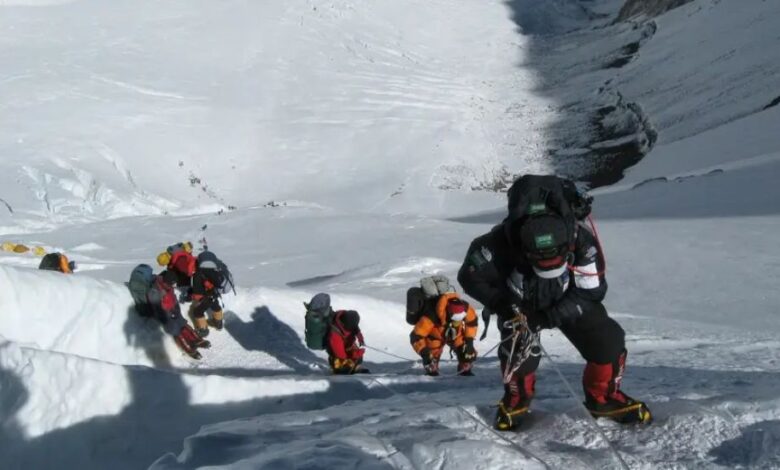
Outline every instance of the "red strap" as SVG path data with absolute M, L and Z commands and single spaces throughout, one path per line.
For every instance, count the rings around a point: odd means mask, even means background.
M 603 269 L 594 273 L 582 271 L 570 263 L 567 264 L 568 268 L 574 272 L 584 276 L 600 276 L 606 274 L 606 260 L 600 241 L 596 227 L 590 214 L 586 217 L 589 222 L 593 232 L 596 243 L 596 246 L 598 250 L 598 255 L 601 259 L 603 265 Z

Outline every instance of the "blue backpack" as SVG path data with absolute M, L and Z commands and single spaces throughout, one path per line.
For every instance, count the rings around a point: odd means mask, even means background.
M 146 264 L 140 264 L 134 268 L 131 274 L 129 282 L 127 284 L 129 290 L 134 301 L 136 312 L 143 317 L 149 317 L 153 316 L 153 310 L 147 299 L 147 295 L 152 286 L 156 276 L 154 275 L 152 267 Z

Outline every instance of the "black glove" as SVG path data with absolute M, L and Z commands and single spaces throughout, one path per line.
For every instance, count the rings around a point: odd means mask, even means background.
M 180 290 L 179 298 L 180 299 L 178 299 L 180 303 L 184 303 L 191 302 L 192 300 L 192 288 L 184 288 Z
M 510 292 L 501 292 L 493 298 L 490 304 L 490 310 L 497 315 L 499 319 L 507 319 L 511 318 L 515 315 L 514 311 L 517 306 L 516 303 L 515 298 Z
M 548 316 L 544 313 L 538 312 L 527 315 L 527 319 L 528 327 L 534 333 L 546 328 L 553 328 L 549 324 Z
M 572 300 L 564 298 L 564 299 L 552 307 L 542 312 L 544 315 L 550 328 L 556 328 L 562 325 L 571 323 L 581 316 L 583 312 L 581 306 Z
M 477 353 L 474 347 L 473 339 L 466 339 L 465 343 L 463 346 L 463 358 L 465 362 L 472 362 L 477 358 Z

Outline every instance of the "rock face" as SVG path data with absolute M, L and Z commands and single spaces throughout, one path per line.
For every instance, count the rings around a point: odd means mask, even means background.
M 627 0 L 619 12 L 617 20 L 620 21 L 643 14 L 651 17 L 656 16 L 690 2 L 693 0 Z

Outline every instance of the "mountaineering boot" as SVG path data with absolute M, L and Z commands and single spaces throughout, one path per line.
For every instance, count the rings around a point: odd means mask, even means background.
M 194 348 L 183 338 L 183 333 L 174 337 L 175 342 L 180 349 L 186 354 L 195 359 L 201 359 L 202 355 Z
M 463 362 L 465 363 L 460 363 L 458 366 L 458 375 L 463 376 L 474 376 L 474 374 L 471 369 L 472 369 L 472 363 L 470 362 Z
M 586 400 L 585 404 L 592 416 L 596 418 L 603 417 L 609 418 L 622 424 L 648 423 L 652 422 L 652 416 L 646 404 L 640 401 L 635 400 L 618 390 L 613 396 L 607 398 L 606 402 L 602 403 Z
M 224 322 L 224 315 L 222 310 L 217 310 L 212 313 L 212 317 L 210 323 L 213 327 L 219 331 L 223 330 Z
M 500 401 L 494 424 L 494 428 L 501 431 L 510 431 L 516 428 L 520 423 L 522 416 L 528 413 L 531 401 L 535 392 L 535 372 L 524 375 L 517 373 L 512 374 L 509 381 L 504 385 L 505 391 L 504 397 Z
M 501 431 L 510 431 L 515 429 L 519 426 L 522 416 L 528 413 L 529 409 L 530 400 L 528 400 L 523 403 L 520 403 L 517 407 L 509 409 L 505 407 L 503 401 L 499 402 L 496 416 L 494 424 L 494 429 Z
M 211 347 L 211 343 L 201 337 L 188 325 L 183 327 L 180 335 L 190 348 L 194 349 L 201 348 L 207 349 Z
M 439 375 L 438 361 L 434 359 L 428 364 L 424 366 L 425 370 L 425 374 L 429 376 L 434 376 L 434 377 Z
M 193 319 L 195 330 L 201 338 L 208 336 L 209 332 L 208 323 L 206 317 L 195 317 Z
M 619 389 L 625 367 L 627 353 L 625 348 L 614 362 L 606 364 L 587 363 L 583 376 L 583 384 L 586 400 L 584 404 L 594 417 L 606 417 L 623 424 L 634 423 L 648 423 L 652 421 L 652 416 L 646 404 L 640 401 L 631 398 Z
M 363 361 L 362 357 L 360 357 L 355 360 L 355 365 L 352 372 L 354 374 L 369 374 L 370 370 L 366 368 L 362 365 Z

